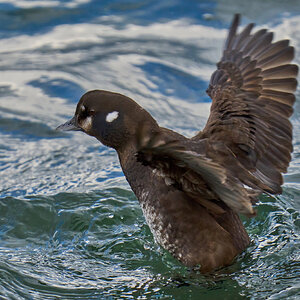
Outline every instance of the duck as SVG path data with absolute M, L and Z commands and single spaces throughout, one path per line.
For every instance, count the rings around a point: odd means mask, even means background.
M 72 119 L 56 128 L 62 131 L 81 131 L 97 139 L 104 145 L 116 150 L 123 172 L 140 205 L 147 223 L 156 241 L 174 257 L 187 267 L 196 268 L 203 273 L 209 273 L 233 263 L 236 257 L 248 247 L 250 239 L 239 216 L 255 217 L 256 211 L 254 207 L 260 194 L 276 195 L 282 193 L 283 175 L 287 171 L 292 151 L 292 126 L 289 119 L 293 112 L 297 82 L 298 66 L 291 63 L 294 57 L 294 50 L 287 39 L 273 42 L 273 33 L 264 28 L 252 33 L 255 23 L 250 23 L 239 32 L 240 14 L 235 14 L 225 44 L 222 57 L 212 75 L 206 92 L 212 99 L 210 114 L 204 128 L 191 138 L 186 137 L 172 130 L 161 127 L 149 113 L 131 98 L 121 94 L 103 90 L 92 90 L 84 94 L 79 101 Z

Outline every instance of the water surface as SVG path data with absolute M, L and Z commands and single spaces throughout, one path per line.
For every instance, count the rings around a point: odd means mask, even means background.
M 300 292 L 299 210 L 300 206 L 300 107 L 298 101 L 292 121 L 294 128 L 294 150 L 293 159 L 285 179 L 283 194 L 275 197 L 261 196 L 256 219 L 243 219 L 253 242 L 233 265 L 208 276 L 193 273 L 181 265 L 155 243 L 136 199 L 121 171 L 116 154 L 93 139 L 80 133 L 67 134 L 56 132 L 54 128 L 73 115 L 77 101 L 85 91 L 97 88 L 122 93 L 134 99 L 151 113 L 161 125 L 191 136 L 204 126 L 209 112 L 210 101 L 205 92 L 210 77 L 220 56 L 227 28 L 234 12 L 243 13 L 243 24 L 254 21 L 273 30 L 277 39 L 289 38 L 298 51 L 296 62 L 300 64 L 300 1 L 250 1 L 175 1 L 136 1 L 56 0 L 50 1 L 0 0 L 0 269 L 0 297 L 8 299 L 167 299 L 298 299 Z M 297 95 L 299 101 L 300 93 L 298 88 Z

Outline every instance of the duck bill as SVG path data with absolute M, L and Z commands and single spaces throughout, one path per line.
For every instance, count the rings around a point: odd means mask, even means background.
M 77 121 L 75 117 L 75 115 L 73 118 L 66 122 L 67 123 L 62 124 L 56 128 L 56 130 L 61 131 L 81 131 L 82 129 L 78 126 Z

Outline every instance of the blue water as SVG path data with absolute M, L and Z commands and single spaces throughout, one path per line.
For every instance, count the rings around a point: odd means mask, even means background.
M 115 152 L 82 133 L 67 134 L 56 132 L 55 128 L 73 115 L 77 101 L 85 91 L 97 88 L 119 92 L 133 98 L 153 115 L 161 125 L 191 136 L 204 126 L 209 113 L 210 101 L 205 92 L 210 77 L 220 56 L 227 28 L 234 12 L 243 14 L 243 24 L 254 21 L 273 30 L 277 39 L 288 38 L 298 51 L 295 62 L 300 64 L 300 0 L 288 1 L 199 1 L 144 1 L 48 0 L 42 1 L 0 0 L 0 299 L 11 299 L 300 299 L 300 223 L 299 219 L 300 199 L 300 88 L 292 121 L 294 128 L 294 154 L 289 170 L 286 175 L 283 194 L 275 197 L 261 196 L 256 219 L 243 219 L 252 240 L 251 246 L 229 267 L 209 276 L 194 273 L 184 267 L 155 243 L 138 204 L 123 175 Z

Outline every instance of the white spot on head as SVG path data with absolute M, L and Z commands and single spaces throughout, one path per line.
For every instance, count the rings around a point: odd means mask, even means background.
M 108 113 L 106 117 L 106 122 L 110 122 L 108 123 L 112 122 L 118 118 L 119 114 L 119 113 L 118 111 L 114 111 L 109 113 Z
M 85 131 L 89 131 L 91 129 L 92 125 L 92 118 L 93 117 L 90 116 L 86 117 L 83 121 L 81 126 Z
M 83 112 L 86 110 L 86 109 L 84 105 L 81 105 L 80 109 L 82 113 Z

